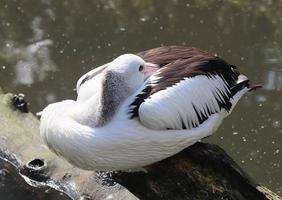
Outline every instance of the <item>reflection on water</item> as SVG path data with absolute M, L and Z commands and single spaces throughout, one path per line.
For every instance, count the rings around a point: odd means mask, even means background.
M 281 102 L 282 72 L 282 22 L 282 1 L 276 1 L 223 1 L 217 0 L 193 1 L 177 0 L 164 2 L 155 0 L 119 1 L 79 1 L 71 0 L 62 1 L 48 0 L 13 1 L 3 0 L 0 5 L 0 84 L 6 91 L 19 92 L 25 93 L 31 105 L 31 110 L 36 113 L 49 103 L 68 98 L 74 98 L 75 94 L 74 90 L 76 81 L 83 73 L 110 60 L 120 54 L 127 52 L 136 52 L 153 47 L 172 44 L 194 46 L 206 49 L 223 57 L 230 62 L 235 65 L 255 83 L 263 84 L 264 88 L 245 97 L 215 135 L 209 138 L 210 142 L 218 143 L 251 175 L 261 183 L 278 193 L 282 192 L 281 154 L 282 136 L 281 118 L 282 114 Z
M 270 70 L 269 71 L 267 75 L 265 89 L 268 90 L 276 90 L 281 91 L 282 89 L 282 70 L 280 69 L 276 69 L 274 68 Z
M 279 59 L 277 54 L 275 54 L 275 49 L 266 49 L 264 50 L 265 56 L 265 63 L 268 67 L 268 69 L 266 77 L 266 82 L 264 88 L 264 89 L 269 90 L 274 90 L 281 91 L 282 89 L 282 73 L 281 60 Z
M 53 66 L 51 61 L 50 63 L 50 58 L 48 46 L 53 44 L 51 40 L 44 40 L 32 44 L 24 48 L 21 48 L 11 49 L 11 54 L 14 54 L 15 57 L 20 57 L 20 60 L 16 63 L 15 68 L 15 73 L 16 77 L 15 81 L 18 82 L 15 84 L 29 85 L 33 84 L 35 80 L 42 81 L 44 80 L 47 74 L 46 72 L 50 71 L 54 71 L 56 69 L 54 65 Z
M 6 62 L 15 63 L 13 66 L 15 75 L 15 79 L 13 81 L 13 85 L 26 85 L 30 86 L 32 84 L 36 81 L 42 81 L 47 77 L 47 72 L 56 70 L 56 67 L 50 56 L 49 46 L 53 44 L 52 40 L 43 38 L 43 31 L 40 27 L 41 21 L 42 21 L 41 17 L 35 17 L 30 24 L 30 27 L 33 33 L 31 38 L 28 39 L 28 43 L 23 46 L 14 41 L 6 41 L 2 49 L 0 49 L 0 53 L 1 53 Z M 3 64 L 2 69 L 7 69 Z

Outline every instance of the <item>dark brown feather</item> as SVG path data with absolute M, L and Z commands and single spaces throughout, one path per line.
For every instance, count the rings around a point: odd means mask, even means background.
M 189 77 L 200 75 L 204 75 L 208 76 L 212 74 L 218 74 L 222 76 L 231 87 L 235 84 L 239 74 L 237 71 L 235 66 L 229 64 L 222 59 L 216 56 L 211 55 L 206 51 L 196 48 L 192 47 L 174 46 L 165 46 L 145 51 L 138 54 L 141 57 L 147 62 L 154 63 L 160 65 L 162 69 L 158 75 L 160 78 L 157 83 L 152 89 L 151 94 L 152 94 L 171 86 L 174 85 L 183 79 Z
M 192 47 L 176 46 L 162 46 L 164 47 L 160 47 L 141 52 L 137 54 L 138 56 L 142 57 L 145 61 L 158 64 L 161 66 L 163 66 L 173 62 L 179 59 L 186 59 L 199 55 L 208 55 L 210 54 L 206 51 L 196 48 Z
M 236 70 L 236 66 L 228 64 L 227 62 L 220 58 L 212 55 L 205 51 L 194 47 L 172 46 L 165 46 L 145 51 L 138 54 L 141 57 L 147 62 L 158 64 L 161 68 L 156 76 L 160 78 L 152 85 L 149 83 L 140 94 L 136 96 L 136 98 L 131 105 L 129 113 L 131 114 L 131 118 L 137 117 L 139 115 L 138 111 L 141 104 L 153 94 L 179 83 L 183 79 L 200 75 L 204 75 L 211 79 L 213 75 L 219 75 L 226 82 L 229 89 L 226 94 L 221 93 L 221 94 L 225 101 L 218 101 L 219 107 L 228 111 L 231 109 L 232 105 L 230 99 L 240 90 L 247 86 L 247 83 L 239 87 L 236 82 L 240 73 Z M 209 117 L 197 112 L 197 108 L 194 108 L 198 116 L 200 124 Z M 211 111 L 209 115 L 213 114 Z

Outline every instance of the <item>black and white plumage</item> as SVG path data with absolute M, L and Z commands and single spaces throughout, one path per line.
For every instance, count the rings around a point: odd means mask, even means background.
M 77 84 L 78 97 L 76 101 L 68 100 L 52 104 L 45 108 L 42 113 L 40 131 L 43 139 L 50 149 L 78 167 L 90 170 L 124 170 L 142 167 L 170 156 L 193 144 L 199 140 L 210 135 L 218 128 L 222 121 L 232 110 L 240 98 L 247 92 L 257 87 L 250 87 L 248 78 L 238 72 L 235 66 L 229 64 L 220 58 L 200 49 L 174 46 L 153 49 L 139 53 L 138 56 L 130 54 L 123 55 L 109 63 L 89 72 L 80 78 Z
M 229 64 L 217 56 L 213 56 L 202 50 L 194 48 L 176 47 L 163 47 L 151 50 L 140 54 L 145 60 L 147 59 L 151 62 L 157 63 L 163 67 L 154 75 L 150 79 L 143 87 L 142 92 L 136 96 L 136 98 L 131 105 L 131 118 L 138 117 L 145 126 L 155 129 L 191 129 L 199 126 L 213 114 L 220 113 L 223 109 L 229 112 L 232 108 L 232 101 L 234 96 L 241 90 L 248 87 L 249 80 L 244 75 L 240 75 L 235 66 Z M 159 56 L 154 52 L 159 52 Z M 166 54 L 171 56 L 169 59 Z M 164 58 L 161 61 L 161 56 Z

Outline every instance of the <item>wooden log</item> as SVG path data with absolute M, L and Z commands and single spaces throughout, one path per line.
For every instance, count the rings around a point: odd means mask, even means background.
M 116 199 L 135 200 L 136 198 L 126 190 L 119 186 L 115 185 L 115 182 L 121 184 L 136 196 L 142 200 L 175 200 L 182 199 L 193 200 L 204 199 L 212 200 L 216 199 L 239 200 L 260 200 L 264 199 L 281 200 L 281 198 L 266 188 L 259 185 L 248 176 L 222 149 L 215 145 L 198 143 L 184 150 L 176 155 L 144 168 L 148 172 L 128 172 L 100 173 L 100 177 L 104 177 L 102 181 L 94 178 L 94 173 L 77 169 L 53 154 L 43 145 L 39 135 L 39 120 L 30 113 L 20 113 L 16 108 L 26 112 L 25 106 L 14 106 L 13 94 L 1 94 L 1 88 L 0 90 L 0 166 L 7 166 L 6 160 L 15 167 L 14 172 L 24 176 L 29 179 L 31 186 L 36 187 L 36 185 L 53 188 L 65 193 L 72 199 Z M 32 188 L 28 190 L 41 192 L 46 190 Z M 105 181 L 111 185 L 104 185 Z M 26 168 L 27 164 L 31 167 Z
M 58 199 L 58 196 L 54 198 L 55 190 L 66 194 L 59 199 L 65 199 L 67 195 L 71 199 L 104 199 L 111 197 L 116 200 L 121 200 L 125 199 L 136 200 L 134 196 L 126 190 L 120 187 L 117 189 L 105 187 L 99 184 L 95 177 L 95 172 L 91 171 L 87 171 L 76 168 L 54 154 L 42 143 L 39 132 L 39 120 L 33 114 L 28 112 L 21 95 L 15 97 L 12 93 L 4 94 L 0 88 L 0 182 L 4 178 L 9 178 L 15 184 L 6 188 L 7 191 L 14 188 L 15 193 L 25 194 L 31 194 L 25 198 L 33 199 Z M 5 190 L 1 185 L 0 192 Z M 22 184 L 26 181 L 26 186 Z M 45 194 L 47 190 L 49 195 Z M 21 193 L 19 191 L 27 191 Z
M 212 200 L 224 199 L 229 200 L 281 200 L 281 198 L 266 188 L 259 185 L 253 180 L 218 146 L 199 142 L 177 154 L 160 162 L 145 167 L 146 172 L 119 172 L 110 174 L 108 177 L 122 185 L 136 196 L 142 200 L 201 200 L 205 199 Z

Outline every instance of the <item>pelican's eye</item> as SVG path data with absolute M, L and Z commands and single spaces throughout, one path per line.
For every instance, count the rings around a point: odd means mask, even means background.
M 145 66 L 141 65 L 140 64 L 139 69 L 140 72 L 143 71 L 144 67 Z

